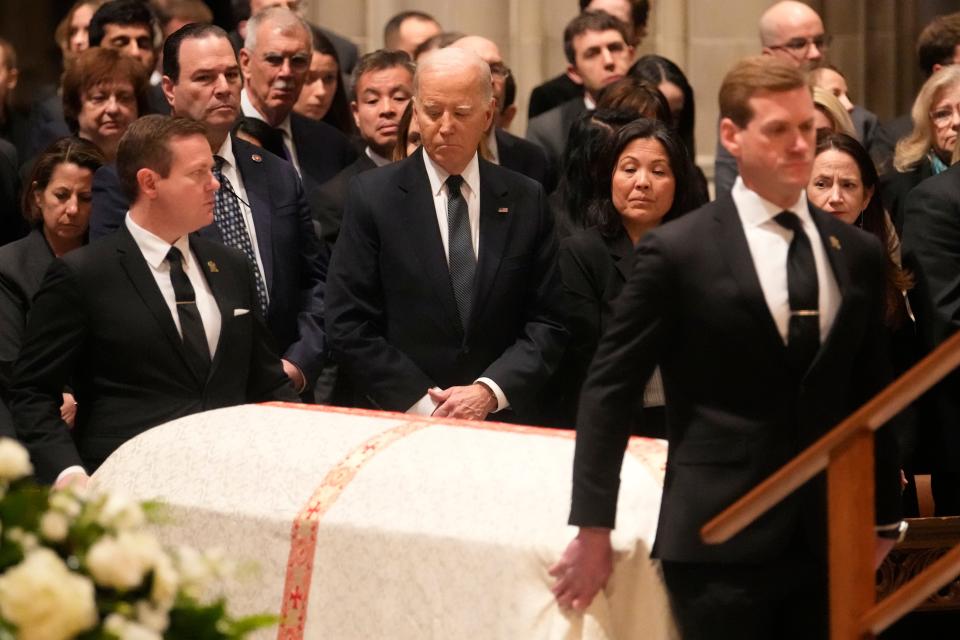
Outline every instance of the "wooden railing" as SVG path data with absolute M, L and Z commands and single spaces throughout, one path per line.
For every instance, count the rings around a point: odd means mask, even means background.
M 849 640 L 867 638 L 884 630 L 960 574 L 960 544 L 879 603 L 875 602 L 874 548 L 874 486 L 873 433 L 893 417 L 960 365 L 960 336 L 958 332 L 853 414 L 775 473 L 705 525 L 701 531 L 702 539 L 711 545 L 727 541 L 822 470 L 827 469 L 830 614 L 831 640 Z

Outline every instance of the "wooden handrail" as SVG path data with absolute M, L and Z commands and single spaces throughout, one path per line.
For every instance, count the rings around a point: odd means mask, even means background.
M 719 544 L 730 539 L 826 467 L 833 453 L 864 429 L 875 431 L 960 365 L 960 331 L 950 338 L 867 403 L 787 464 L 710 521 L 701 530 L 701 537 L 709 544 Z

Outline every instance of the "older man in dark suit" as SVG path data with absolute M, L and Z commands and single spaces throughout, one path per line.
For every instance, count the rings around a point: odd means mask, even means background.
M 241 79 L 239 64 L 225 32 L 217 26 L 193 24 L 183 27 L 168 38 L 164 47 L 164 91 L 176 115 L 203 122 L 217 162 L 215 169 L 221 182 L 214 224 L 201 228 L 199 234 L 242 250 L 255 266 L 260 306 L 282 353 L 284 368 L 298 389 L 307 392 L 324 363 L 323 294 L 327 257 L 316 236 L 301 182 L 289 163 L 229 134 L 238 116 Z M 92 238 L 106 235 L 121 227 L 129 202 L 113 167 L 104 167 L 95 174 L 90 233 Z
M 740 175 L 730 195 L 648 233 L 637 247 L 635 264 L 609 327 L 598 348 L 581 397 L 577 430 L 571 522 L 581 530 L 551 573 L 559 578 L 554 588 L 561 605 L 586 608 L 611 571 L 610 529 L 614 528 L 620 465 L 629 434 L 636 394 L 659 363 L 667 405 L 668 454 L 665 483 L 653 555 L 659 559 L 683 638 L 826 638 L 825 493 L 821 478 L 813 481 L 728 542 L 710 547 L 699 538 L 700 528 L 880 390 L 890 376 L 882 326 L 884 249 L 873 237 L 808 205 L 804 192 L 812 166 L 814 145 L 813 102 L 801 71 L 789 63 L 767 56 L 743 60 L 726 76 L 720 91 L 722 141 L 737 161 Z M 877 434 L 877 518 L 883 535 L 896 535 L 899 512 L 899 484 L 894 440 L 883 430 Z M 878 556 L 892 543 L 877 541 Z
M 567 336 L 559 318 L 560 284 L 556 261 L 557 245 L 542 186 L 531 180 L 478 158 L 477 148 L 494 115 L 490 68 L 472 52 L 447 47 L 422 57 L 414 84 L 414 108 L 424 147 L 405 161 L 359 175 L 351 185 L 343 226 L 332 258 L 328 286 L 328 332 L 343 373 L 352 380 L 359 404 L 389 410 L 476 419 L 511 408 L 517 419 L 536 422 L 535 395 L 559 361 Z
M 28 447 L 38 476 L 46 482 L 83 482 L 118 446 L 151 427 L 185 415 L 219 407 L 269 400 L 296 400 L 258 309 L 258 294 L 253 267 L 241 252 L 189 234 L 212 223 L 218 183 L 213 174 L 214 162 L 203 124 L 188 119 L 149 115 L 131 125 L 118 150 L 118 172 L 132 203 L 122 228 L 111 237 L 75 251 L 52 265 L 34 301 L 20 356 L 14 370 L 11 407 L 19 436 Z M 60 419 L 61 391 L 70 382 L 79 406 L 73 432 Z

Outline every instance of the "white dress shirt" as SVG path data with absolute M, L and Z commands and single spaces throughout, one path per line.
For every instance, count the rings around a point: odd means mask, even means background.
M 767 305 L 783 341 L 787 344 L 790 312 L 787 278 L 787 253 L 794 233 L 773 220 L 783 209 L 765 200 L 744 185 L 742 178 L 738 177 L 732 189 L 732 196 L 745 233 L 748 245 Z M 798 200 L 788 209 L 799 217 L 804 231 L 809 238 L 816 266 L 819 289 L 819 318 L 821 343 L 825 340 L 831 328 L 841 301 L 841 295 L 817 228 L 809 211 L 805 193 L 800 189 Z
M 487 149 L 490 154 L 490 162 L 499 165 L 501 164 L 500 160 L 499 151 L 496 135 L 497 126 L 493 126 L 488 134 L 486 139 Z
M 450 174 L 437 164 L 424 152 L 423 157 L 437 216 L 437 220 L 445 254 L 449 265 L 449 233 L 447 215 L 447 204 L 448 198 L 446 181 Z M 463 182 L 461 186 L 461 193 L 467 204 L 471 238 L 474 255 L 479 256 L 479 236 L 480 204 L 479 200 L 480 180 L 478 155 L 474 155 L 462 173 Z M 509 407 L 509 402 L 502 390 L 492 379 L 482 377 L 475 380 L 491 389 L 497 399 L 497 406 L 494 413 Z M 430 398 L 429 394 L 426 394 L 406 412 L 421 415 L 431 415 L 438 405 Z
M 266 299 L 268 304 L 270 299 L 269 286 L 266 282 L 266 277 L 257 238 L 252 211 L 242 178 L 239 172 L 232 146 L 232 137 L 228 135 L 220 148 L 215 154 L 225 160 L 221 169 L 223 175 L 229 182 L 231 187 L 238 197 L 241 214 L 245 224 L 260 274 L 264 277 Z
M 366 156 L 373 161 L 377 168 L 382 167 L 392 163 L 392 160 L 386 158 L 377 153 L 367 146 L 364 151 Z
M 301 173 L 298 157 L 292 135 L 292 131 L 289 113 L 275 128 L 279 129 L 282 133 L 283 137 L 283 143 L 286 149 L 291 162 L 298 173 Z M 269 124 L 267 117 L 258 111 L 249 98 L 246 87 L 241 91 L 241 111 L 244 116 L 259 119 Z

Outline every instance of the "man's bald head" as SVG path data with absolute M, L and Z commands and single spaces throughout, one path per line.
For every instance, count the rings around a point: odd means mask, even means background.
M 820 16 L 806 4 L 792 0 L 784 0 L 773 5 L 762 14 L 759 23 L 760 38 L 763 48 L 763 53 L 777 56 L 802 68 L 809 69 L 820 65 L 828 42 Z
M 481 36 L 470 35 L 459 39 L 450 46 L 452 47 L 465 49 L 474 53 L 489 65 L 503 61 L 498 47 L 493 41 Z
M 425 78 L 429 78 L 431 85 L 443 84 L 453 78 L 459 78 L 464 82 L 469 78 L 482 102 L 487 103 L 492 99 L 492 85 L 490 68 L 488 64 L 473 51 L 452 46 L 446 48 L 434 50 L 422 55 L 417 61 L 417 69 L 414 79 L 414 96 L 419 96 Z

